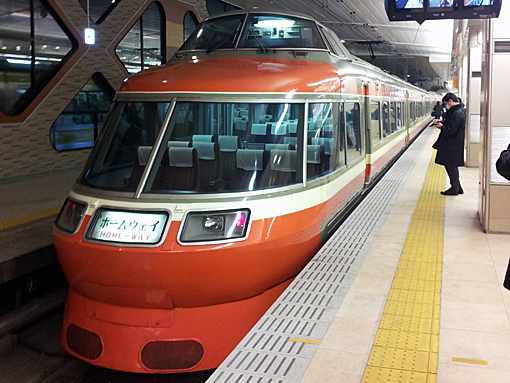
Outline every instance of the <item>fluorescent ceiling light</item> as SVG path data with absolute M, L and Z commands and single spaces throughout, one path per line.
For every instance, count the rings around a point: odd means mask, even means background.
M 258 23 L 253 26 L 257 27 L 274 28 L 281 28 L 290 27 L 294 25 L 296 21 L 285 19 L 268 19 L 266 20 L 261 20 L 257 22 Z

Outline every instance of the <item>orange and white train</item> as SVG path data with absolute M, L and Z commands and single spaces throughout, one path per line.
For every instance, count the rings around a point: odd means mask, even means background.
M 337 227 L 347 205 L 367 187 L 428 123 L 435 96 L 411 85 L 351 55 L 333 31 L 307 17 L 289 14 L 239 11 L 210 18 L 201 23 L 168 64 L 130 76 L 118 90 L 112 110 L 87 163 L 56 220 L 53 239 L 69 288 L 62 332 L 62 345 L 69 353 L 92 364 L 123 371 L 154 373 L 183 372 L 216 368 L 284 290 Z

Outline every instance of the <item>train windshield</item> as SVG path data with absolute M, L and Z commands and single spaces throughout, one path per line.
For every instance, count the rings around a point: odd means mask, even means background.
M 310 20 L 295 17 L 273 14 L 250 14 L 244 28 L 242 28 L 246 14 L 241 14 L 215 18 L 202 22 L 179 50 L 181 51 L 204 50 L 210 52 L 219 49 L 234 49 L 238 40 L 237 48 L 255 48 L 265 52 L 271 49 L 326 49 L 325 44 L 319 33 L 316 23 Z M 241 29 L 243 30 L 240 37 Z
M 147 151 L 142 148 L 152 148 L 161 129 L 170 104 L 166 103 L 147 102 L 143 103 L 117 103 L 105 125 L 103 133 L 99 141 L 94 147 L 84 172 L 79 180 L 80 183 L 90 187 L 108 190 L 134 192 L 138 185 L 141 174 L 137 174 L 137 165 L 144 164 L 147 160 Z
M 236 39 L 241 29 L 244 20 L 246 16 L 245 14 L 210 19 L 200 24 L 179 50 L 203 50 L 212 51 L 216 49 L 234 49 Z
M 320 35 L 316 25 L 314 21 L 294 17 L 278 15 L 263 15 L 251 14 L 240 40 L 239 48 L 258 48 L 265 50 L 276 48 L 305 48 L 326 49 L 324 42 Z
M 326 103 L 309 104 L 308 121 L 304 121 L 305 103 L 231 103 L 177 102 L 172 109 L 169 103 L 153 102 L 117 102 L 114 107 L 100 139 L 95 145 L 85 169 L 78 182 L 88 187 L 123 192 L 134 192 L 140 189 L 144 193 L 214 193 L 257 190 L 303 183 L 304 172 L 309 180 L 325 175 L 346 163 L 344 136 L 346 128 L 339 128 L 342 114 L 338 104 Z M 353 133 L 351 148 L 346 151 L 359 158 L 360 152 L 355 149 L 356 138 Z M 307 163 L 303 165 L 305 148 Z M 308 139 L 304 144 L 305 128 Z

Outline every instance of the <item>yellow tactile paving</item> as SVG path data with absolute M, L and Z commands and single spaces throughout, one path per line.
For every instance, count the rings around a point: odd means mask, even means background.
M 438 353 L 443 241 L 444 227 L 444 197 L 439 193 L 445 186 L 445 174 L 442 168 L 434 163 L 434 155 L 429 165 L 422 190 L 414 213 L 387 301 L 363 377 L 362 383 L 386 382 L 391 383 L 435 383 L 437 379 L 437 365 Z
M 60 207 L 54 207 L 56 208 L 49 209 L 35 213 L 16 218 L 1 222 L 0 223 L 0 230 L 6 229 L 12 227 L 26 223 L 53 215 L 58 214 L 60 210 Z

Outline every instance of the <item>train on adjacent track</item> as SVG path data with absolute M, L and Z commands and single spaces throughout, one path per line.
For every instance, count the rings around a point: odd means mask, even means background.
M 279 296 L 335 230 L 349 203 L 363 192 L 430 121 L 430 112 L 437 97 L 352 56 L 332 30 L 308 17 L 293 14 L 239 11 L 212 17 L 203 21 L 167 64 L 128 77 L 118 91 L 105 126 L 56 221 L 53 239 L 69 288 L 62 330 L 62 346 L 71 354 L 89 363 L 117 370 L 150 373 L 170 373 L 210 369 L 218 366 Z

